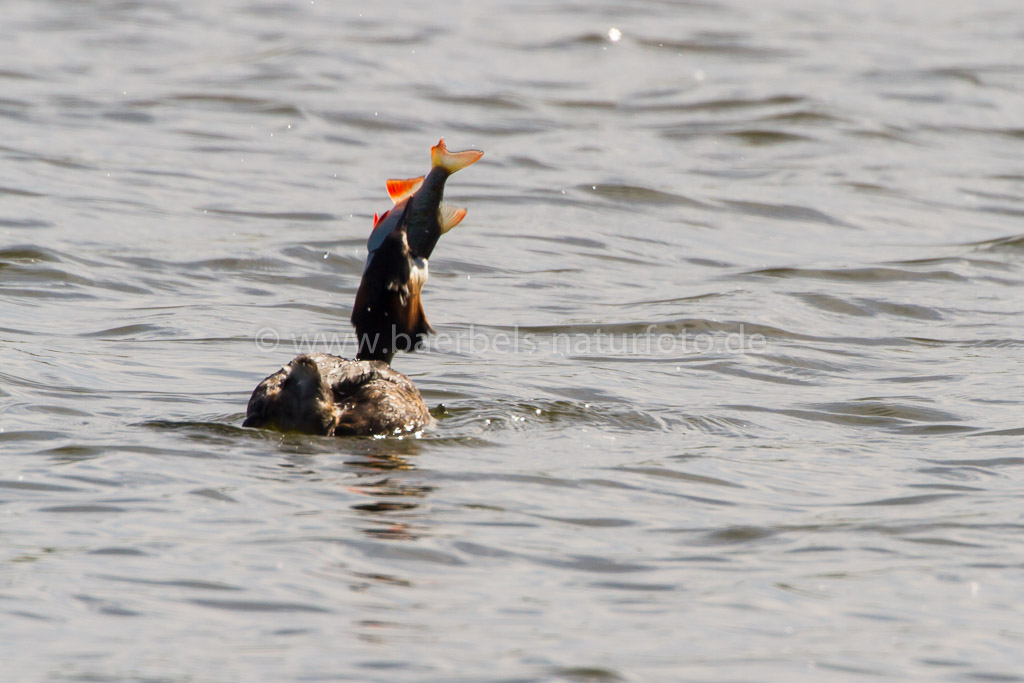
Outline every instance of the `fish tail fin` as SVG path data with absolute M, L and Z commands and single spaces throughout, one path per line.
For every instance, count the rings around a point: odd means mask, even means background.
M 455 172 L 478 161 L 482 156 L 484 152 L 477 150 L 468 150 L 457 152 L 452 152 L 448 151 L 442 137 L 437 144 L 431 148 L 431 158 L 433 167 L 442 167 L 450 174 Z

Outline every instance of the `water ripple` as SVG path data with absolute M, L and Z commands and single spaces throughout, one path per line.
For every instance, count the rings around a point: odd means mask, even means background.
M 592 3 L 462 3 L 440 18 L 436 6 L 327 3 L 10 3 L 0 24 L 0 116 L 5 126 L 0 183 L 0 436 L 5 559 L 0 611 L 14 627 L 0 645 L 6 677 L 16 680 L 329 679 L 341 670 L 383 680 L 720 680 L 848 678 L 1019 678 L 1019 542 L 1021 288 L 1024 284 L 1020 98 L 1024 69 L 1010 58 L 1021 42 L 1017 4 L 834 5 L 716 2 Z M 409 439 L 336 439 L 240 428 L 249 391 L 318 333 L 344 338 L 373 214 L 391 206 L 382 180 L 427 172 L 430 145 L 443 135 L 451 147 L 486 149 L 484 160 L 448 181 L 449 201 L 470 210 L 465 225 L 445 236 L 432 259 L 425 301 L 439 343 L 394 362 L 420 386 L 437 424 Z M 281 343 L 270 352 L 253 342 L 257 329 L 273 329 Z M 765 344 L 726 349 L 727 340 L 757 336 Z M 173 646 L 178 658 L 153 656 L 153 641 Z M 498 348 L 505 337 L 537 344 Z

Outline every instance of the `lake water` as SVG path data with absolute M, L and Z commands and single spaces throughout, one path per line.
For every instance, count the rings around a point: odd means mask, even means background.
M 503 680 L 1024 680 L 1022 501 L 1024 414 L 1024 27 L 1019 0 L 976 3 L 792 1 L 412 2 L 8 0 L 0 24 L 0 654 L 4 681 Z M 389 207 L 383 180 L 425 173 L 431 146 L 443 135 L 452 149 L 483 148 L 484 160 L 451 179 L 447 198 L 470 214 L 435 250 L 424 302 L 438 335 L 426 352 L 396 357 L 394 366 L 417 381 L 438 421 L 417 439 L 329 439 L 241 429 L 247 397 L 257 382 L 304 349 L 354 353 L 348 320 L 373 214 Z

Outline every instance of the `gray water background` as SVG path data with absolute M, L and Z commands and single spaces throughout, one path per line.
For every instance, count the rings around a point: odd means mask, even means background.
M 212 2 L 7 0 L 0 23 L 0 656 L 4 681 L 503 680 L 1024 680 L 1022 305 L 1024 290 L 1024 20 L 1018 0 L 979 2 L 521 2 Z M 373 214 L 389 207 L 382 181 L 426 172 L 429 147 L 443 134 L 453 149 L 483 148 L 484 160 L 451 179 L 447 197 L 470 214 L 435 250 L 425 302 L 438 337 L 430 350 L 394 361 L 420 385 L 438 423 L 419 438 L 334 440 L 240 429 L 249 391 L 311 340 L 319 350 L 352 353 L 348 319 Z

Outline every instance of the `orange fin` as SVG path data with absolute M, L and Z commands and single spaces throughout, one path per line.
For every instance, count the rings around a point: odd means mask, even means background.
M 393 202 L 397 205 L 417 191 L 424 181 L 424 176 L 407 179 L 388 179 L 386 182 L 387 191 Z
M 459 224 L 467 214 L 467 210 L 463 208 L 454 207 L 442 201 L 439 206 L 438 212 L 440 229 L 441 234 L 444 234 Z
M 483 152 L 478 150 L 469 150 L 457 152 L 449 152 L 446 147 L 442 137 L 436 146 L 431 148 L 431 153 L 432 165 L 435 167 L 442 167 L 451 174 L 474 163 L 482 157 Z
M 375 211 L 373 222 L 373 228 L 376 228 L 378 224 L 386 218 L 389 214 L 391 210 L 389 210 L 378 216 Z

